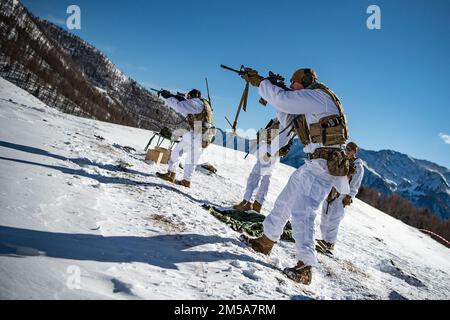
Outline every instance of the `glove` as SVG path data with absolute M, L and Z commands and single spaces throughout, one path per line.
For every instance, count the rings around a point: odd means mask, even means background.
M 287 156 L 290 150 L 290 146 L 287 145 L 279 149 L 278 154 L 280 157 L 284 157 Z
M 163 97 L 165 99 L 169 98 L 173 96 L 168 90 L 162 90 L 160 93 L 161 97 Z
M 353 201 L 351 196 L 350 195 L 346 195 L 343 199 L 342 201 L 344 208 L 347 206 L 352 204 L 352 200 Z
M 258 72 L 250 68 L 246 68 L 245 71 L 245 73 L 241 76 L 245 81 L 249 82 L 252 86 L 259 87 L 260 84 L 263 79 L 263 77 L 258 74 Z

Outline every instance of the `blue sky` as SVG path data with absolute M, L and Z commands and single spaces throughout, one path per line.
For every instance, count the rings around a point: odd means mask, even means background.
M 73 32 L 100 49 L 126 74 L 146 86 L 161 87 L 186 90 L 196 87 L 205 92 L 204 77 L 208 76 L 214 106 L 216 126 L 229 128 L 223 116 L 233 119 L 244 84 L 237 76 L 219 68 L 222 63 L 237 68 L 242 64 L 250 66 L 264 74 L 271 70 L 284 75 L 288 79 L 298 67 L 313 67 L 317 72 L 320 79 L 337 93 L 343 102 L 349 121 L 351 138 L 364 148 L 373 150 L 392 149 L 420 159 L 427 159 L 450 168 L 450 35 L 450 0 L 412 0 L 378 1 L 354 0 L 332 1 L 188 1 L 109 1 L 23 0 L 23 4 L 34 14 L 62 25 L 67 17 L 66 10 L 71 3 L 81 7 L 81 29 Z M 263 108 L 257 103 L 258 98 L 252 89 L 247 112 L 241 115 L 238 126 L 244 130 L 261 128 L 275 113 L 270 106 Z M 367 7 L 376 3 L 381 9 L 381 30 L 370 30 L 366 27 Z

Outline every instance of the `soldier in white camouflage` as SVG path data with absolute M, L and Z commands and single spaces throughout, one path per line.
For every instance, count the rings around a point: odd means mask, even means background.
M 189 188 L 191 187 L 191 181 L 194 173 L 204 149 L 211 143 L 211 139 L 214 134 L 214 129 L 212 125 L 212 109 L 207 99 L 201 98 L 201 91 L 194 89 L 187 94 L 186 98 L 172 95 L 169 91 L 163 90 L 160 94 L 166 101 L 167 106 L 186 117 L 190 128 L 183 136 L 181 140 L 172 152 L 167 173 L 157 173 L 157 176 L 164 180 Z M 176 170 L 179 165 L 181 158 L 186 153 L 186 160 L 184 168 L 184 175 L 182 180 L 176 180 Z
M 298 262 L 294 267 L 284 269 L 285 274 L 293 280 L 303 284 L 310 284 L 312 280 L 312 268 L 316 263 L 314 232 L 314 221 L 316 216 L 320 211 L 321 205 L 333 187 L 342 194 L 348 194 L 350 190 L 347 175 L 349 171 L 350 164 L 344 153 L 345 144 L 348 137 L 348 129 L 343 107 L 338 97 L 328 88 L 319 82 L 316 74 L 312 69 L 304 68 L 296 71 L 291 78 L 290 91 L 273 84 L 269 79 L 265 79 L 256 72 L 248 72 L 241 76 L 251 84 L 259 88 L 259 94 L 282 115 L 297 115 L 293 123 L 294 129 L 303 145 L 308 158 L 303 165 L 292 174 L 286 186 L 280 194 L 276 201 L 273 209 L 263 223 L 264 233 L 261 237 L 247 240 L 253 249 L 269 255 L 273 246 L 279 240 L 287 221 L 291 220 L 293 237 L 295 241 Z
M 332 253 L 334 249 L 337 239 L 339 228 L 345 214 L 345 208 L 351 205 L 360 188 L 364 173 L 364 166 L 361 159 L 357 158 L 358 146 L 353 141 L 347 144 L 345 152 L 354 168 L 348 176 L 350 184 L 350 192 L 347 194 L 340 194 L 334 187 L 325 201 L 322 206 L 322 211 L 320 228 L 323 239 L 317 240 L 316 251 L 323 253 Z

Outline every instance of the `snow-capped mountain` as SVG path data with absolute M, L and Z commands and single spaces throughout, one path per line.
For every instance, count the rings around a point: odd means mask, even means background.
M 17 0 L 1 0 L 0 5 L 0 75 L 36 96 L 47 104 L 67 113 L 123 124 L 156 130 L 162 129 L 162 122 L 166 126 L 172 128 L 185 126 L 183 119 L 167 107 L 154 95 L 125 75 L 101 52 L 81 39 L 47 21 L 43 21 L 29 13 Z
M 398 152 L 390 150 L 373 151 L 361 149 L 358 156 L 364 161 L 365 167 L 365 173 L 363 181 L 363 186 L 374 188 L 386 195 L 396 193 L 409 200 L 417 206 L 426 208 L 445 219 L 450 219 L 450 170 L 446 168 L 425 160 L 419 160 Z M 301 144 L 296 139 L 292 149 L 288 156 L 281 161 L 284 163 L 294 167 L 298 167 L 303 163 L 304 155 Z
M 154 172 L 167 170 L 167 166 L 144 162 L 143 148 L 153 132 L 69 115 L 49 107 L 28 93 L 0 77 L 0 299 L 293 299 L 437 299 L 448 300 L 450 296 L 450 267 L 449 250 L 428 236 L 357 199 L 349 208 L 342 225 L 334 257 L 319 255 L 311 286 L 303 286 L 288 279 L 277 269 L 296 264 L 294 243 L 279 241 L 269 258 L 255 252 L 238 240 L 239 234 L 202 208 L 201 204 L 213 204 L 225 208 L 241 200 L 248 175 L 256 160 L 253 156 L 243 160 L 244 153 L 215 145 L 208 146 L 202 159 L 218 168 L 216 175 L 199 169 L 193 180 L 193 188 L 188 189 L 158 179 Z M 295 168 L 278 163 L 262 214 L 267 214 Z M 320 235 L 316 217 L 316 235 Z

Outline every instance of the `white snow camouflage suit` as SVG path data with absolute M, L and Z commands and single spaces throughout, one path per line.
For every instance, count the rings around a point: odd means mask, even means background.
M 346 196 L 342 194 L 340 196 L 330 203 L 325 200 L 322 207 L 322 211 L 320 228 L 323 240 L 330 243 L 335 244 L 336 242 L 340 224 L 344 217 L 345 211 L 342 200 Z M 356 159 L 354 163 L 356 170 L 351 179 L 350 184 L 350 191 L 349 195 L 354 199 L 360 187 L 363 178 L 364 172 L 364 168 L 363 163 L 361 159 Z
M 184 168 L 184 179 L 190 182 L 203 152 L 202 143 L 202 132 L 194 132 L 194 130 L 187 131 L 189 132 L 184 133 L 181 140 L 172 151 L 170 160 L 169 161 L 169 171 L 175 172 L 184 153 L 186 156 Z M 166 100 L 166 104 L 175 111 L 186 117 L 189 114 L 197 114 L 202 112 L 204 107 L 203 102 L 197 98 L 180 101 L 172 97 L 167 99 Z
M 258 148 L 254 154 L 257 160 L 247 180 L 247 184 L 244 196 L 244 200 L 250 202 L 254 202 L 255 200 L 262 205 L 265 201 L 270 185 L 270 180 L 276 165 L 280 160 L 280 156 L 273 155 L 267 158 L 266 153 L 275 154 L 279 149 L 287 144 L 289 139 L 289 130 L 285 130 L 281 129 L 279 134 L 268 144 L 264 141 L 261 141 Z

